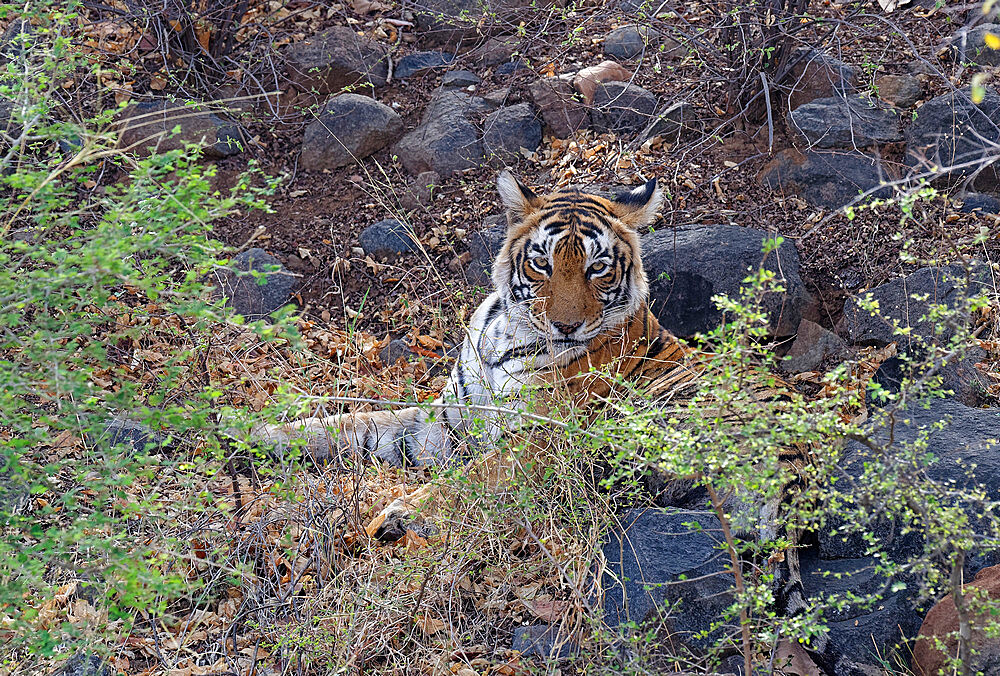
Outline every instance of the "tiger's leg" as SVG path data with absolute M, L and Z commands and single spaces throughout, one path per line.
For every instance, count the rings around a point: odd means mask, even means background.
M 442 411 L 439 418 L 433 419 L 428 411 L 416 406 L 405 409 L 341 414 L 321 418 L 312 417 L 281 424 L 266 424 L 255 427 L 250 434 L 254 440 L 285 448 L 300 440 L 306 452 L 315 460 L 337 460 L 347 456 L 357 457 L 363 461 L 378 459 L 398 467 L 444 463 L 452 459 L 453 445 L 446 422 L 448 411 Z

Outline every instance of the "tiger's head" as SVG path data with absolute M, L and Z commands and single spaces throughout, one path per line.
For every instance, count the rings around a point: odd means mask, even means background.
M 610 200 L 598 196 L 569 190 L 537 195 L 505 169 L 498 178 L 499 193 L 508 211 L 508 229 L 505 243 L 495 262 L 492 275 L 494 286 L 509 312 L 519 311 L 543 339 L 561 343 L 582 344 L 624 323 L 645 305 L 648 295 L 648 285 L 642 264 L 637 230 L 649 224 L 654 218 L 662 199 L 654 178 L 639 188 Z

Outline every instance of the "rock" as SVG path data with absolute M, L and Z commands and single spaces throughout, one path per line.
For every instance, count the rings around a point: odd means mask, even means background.
M 620 135 L 638 134 L 651 124 L 657 107 L 657 99 L 655 95 L 639 86 L 625 82 L 608 82 L 599 86 L 595 94 L 591 114 L 592 127 L 599 132 L 610 132 Z
M 986 214 L 1000 214 L 1000 200 L 996 196 L 978 193 L 967 193 L 962 198 L 962 203 L 960 209 L 961 213 L 972 213 L 976 212 Z
M 879 158 L 854 151 L 832 152 L 807 151 L 803 152 L 793 149 L 787 149 L 778 153 L 760 172 L 758 179 L 773 190 L 788 194 L 796 194 L 815 206 L 831 209 L 838 209 L 859 199 L 861 193 L 874 190 L 864 201 L 890 195 L 889 187 L 878 189 L 883 181 L 884 174 Z
M 903 138 L 899 125 L 899 117 L 895 112 L 873 106 L 863 97 L 849 97 L 836 96 L 814 100 L 798 107 L 789 114 L 789 128 L 800 135 L 812 146 L 823 148 L 855 148 L 899 141 Z
M 876 80 L 876 87 L 879 97 L 884 101 L 899 108 L 908 108 L 914 105 L 920 98 L 923 92 L 923 85 L 920 79 L 912 75 L 883 75 Z
M 518 24 L 517 10 L 530 6 L 530 0 L 422 0 L 405 0 L 401 5 L 406 9 L 412 11 L 416 22 L 416 31 L 423 42 L 449 45 L 456 48 L 484 37 L 483 33 L 508 24 L 514 26 Z
M 863 673 L 861 665 L 879 664 L 879 654 L 884 655 L 904 638 L 914 638 L 920 625 L 920 617 L 906 589 L 888 595 L 871 606 L 846 602 L 840 607 L 827 609 L 824 613 L 829 627 L 828 643 L 821 657 L 832 667 L 831 672 L 835 674 Z M 876 560 L 870 558 L 822 560 L 815 554 L 815 550 L 806 550 L 801 558 L 801 576 L 805 596 L 819 601 L 828 596 L 852 593 L 862 597 L 880 593 L 888 584 L 889 580 L 875 572 Z
M 490 109 L 490 104 L 483 99 L 455 89 L 445 89 L 436 91 L 424 113 L 422 124 L 403 137 L 395 146 L 395 151 L 405 168 L 413 175 L 432 170 L 445 178 L 455 172 L 479 166 L 486 160 L 477 128 L 468 118 L 472 114 Z
M 823 363 L 836 358 L 846 350 L 846 344 L 842 338 L 813 322 L 803 319 L 798 326 L 795 339 L 781 363 L 781 368 L 788 373 L 800 373 L 818 370 Z
M 948 664 L 948 656 L 957 655 L 957 633 L 959 629 L 958 613 L 952 595 L 946 595 L 928 613 L 919 629 L 919 637 L 913 649 L 912 671 L 917 676 L 935 676 L 940 673 L 947 673 L 952 670 L 942 671 Z M 1000 674 L 1000 639 L 987 636 L 984 628 L 994 624 L 998 619 L 979 603 L 978 610 L 971 598 L 977 590 L 985 594 L 994 606 L 1000 598 L 1000 566 L 993 566 L 980 571 L 964 591 L 969 605 L 970 622 L 972 626 L 971 645 L 978 654 L 973 659 L 971 673 Z M 945 645 L 946 651 L 942 652 L 937 646 L 938 639 Z
M 401 80 L 439 68 L 447 67 L 455 60 L 455 54 L 438 51 L 423 51 L 402 57 L 397 63 L 394 70 L 394 77 Z
M 496 76 L 507 76 L 512 75 L 520 71 L 524 71 L 531 72 L 531 69 L 526 62 L 520 59 L 516 59 L 499 65 L 494 71 Z
M 288 78 L 301 89 L 322 95 L 335 94 L 348 87 L 357 87 L 363 90 L 386 85 L 388 73 L 388 58 L 382 46 L 375 41 L 358 36 L 353 29 L 343 26 L 335 26 L 305 39 L 292 42 L 284 51 Z
M 379 353 L 379 358 L 384 365 L 390 366 L 396 364 L 398 360 L 403 359 L 405 360 L 414 354 L 408 345 L 403 341 L 399 339 L 392 339 Z
M 118 147 L 139 155 L 147 154 L 152 147 L 161 152 L 182 148 L 185 143 L 193 143 L 200 146 L 204 157 L 212 159 L 218 159 L 244 152 L 245 141 L 238 125 L 209 110 L 205 104 L 173 102 L 158 100 L 129 105 L 122 112 L 117 123 L 118 135 Z M 179 126 L 181 131 L 174 135 L 173 129 Z
M 399 254 L 415 251 L 419 249 L 411 230 L 407 225 L 395 219 L 385 219 L 369 226 L 363 230 L 359 236 L 359 244 L 366 254 L 378 258 L 391 258 Z
M 653 52 L 667 53 L 676 51 L 679 46 L 677 42 L 646 26 L 638 25 L 634 26 L 624 26 L 613 30 L 605 37 L 603 49 L 606 55 L 623 60 L 629 60 L 643 55 L 651 56 Z
M 572 657 L 579 653 L 579 647 L 574 641 L 560 635 L 556 626 L 541 624 L 515 627 L 511 647 L 526 657 L 532 656 L 555 659 L 563 659 Z
M 756 269 L 764 258 L 762 242 L 771 235 L 762 230 L 726 225 L 706 225 L 672 229 L 662 229 L 641 237 L 644 263 L 650 283 L 650 307 L 664 327 L 681 337 L 686 337 L 715 328 L 724 318 L 711 299 L 712 295 L 723 294 L 736 298 L 749 267 Z M 777 251 L 768 256 L 765 267 L 779 273 L 787 290 L 784 294 L 767 294 L 763 304 L 770 317 L 770 330 L 773 335 L 785 336 L 794 334 L 799 324 L 803 309 L 812 302 L 799 275 L 799 257 L 794 245 L 786 240 Z
M 19 19 L 15 18 L 8 26 L 0 36 L 0 67 L 4 67 L 11 62 L 19 59 L 29 53 L 30 46 L 34 41 L 36 30 L 26 18 Z
M 291 300 L 291 291 L 295 284 L 295 275 L 284 268 L 278 259 L 259 248 L 252 248 L 237 255 L 231 262 L 231 269 L 216 272 L 217 285 L 216 293 L 227 298 L 228 303 L 236 313 L 242 315 L 249 321 L 264 319 Z M 251 271 L 260 273 L 256 276 L 252 275 Z M 264 284 L 259 284 L 262 276 Z
M 510 86 L 504 86 L 486 93 L 482 95 L 483 99 L 495 109 L 504 105 L 518 103 L 516 93 Z
M 631 79 L 631 72 L 621 65 L 613 61 L 604 61 L 600 64 L 582 69 L 573 77 L 572 85 L 580 93 L 583 103 L 587 106 L 591 106 L 594 102 L 598 87 L 602 84 L 610 82 L 625 82 Z
M 494 215 L 486 218 L 481 229 L 471 234 L 469 238 L 469 251 L 472 258 L 466 270 L 471 283 L 490 286 L 493 262 L 501 250 L 506 239 L 507 221 L 506 217 L 502 215 Z
M 681 101 L 669 105 L 654 116 L 653 120 L 640 137 L 642 141 L 656 137 L 662 137 L 669 142 L 674 142 L 691 134 L 701 131 L 702 122 L 698 117 L 694 108 L 691 104 Z
M 967 406 L 975 408 L 997 404 L 995 398 L 989 395 L 988 387 L 991 383 L 988 377 L 976 368 L 975 364 L 984 361 L 988 355 L 978 347 L 970 347 L 965 357 L 954 359 L 939 371 L 944 389 L 953 392 L 953 398 Z M 900 391 L 903 378 L 907 373 L 906 364 L 899 355 L 884 361 L 873 376 L 873 381 L 889 392 L 896 393 Z M 911 356 L 918 357 L 927 353 L 923 350 L 909 349 Z M 869 403 L 880 404 L 869 394 Z
M 6 134 L 15 140 L 22 134 L 22 126 L 18 123 L 17 118 L 18 117 L 15 113 L 16 105 L 13 101 L 5 98 L 0 98 L 0 132 Z M 8 147 L 5 142 L 3 147 Z
M 620 520 L 620 528 L 611 534 L 602 549 L 607 563 L 601 582 L 604 592 L 604 622 L 614 631 L 624 631 L 627 623 L 641 624 L 652 621 L 665 625 L 672 639 L 702 650 L 710 646 L 727 628 L 720 627 L 706 637 L 695 636 L 718 620 L 731 601 L 732 576 L 727 574 L 728 558 L 716 545 L 722 540 L 721 525 L 713 514 L 705 512 L 649 509 L 633 509 Z M 693 522 L 700 525 L 700 529 L 692 529 L 684 524 Z
M 521 148 L 533 153 L 539 146 L 542 139 L 542 127 L 529 103 L 522 103 L 501 108 L 488 115 L 484 121 L 483 145 L 488 156 L 496 157 L 506 163 L 512 163 L 521 157 Z
M 442 76 L 441 87 L 450 87 L 461 88 L 479 85 L 482 81 L 476 74 L 468 70 L 457 70 L 447 72 Z
M 826 98 L 854 90 L 856 86 L 857 76 L 854 69 L 841 61 L 819 50 L 808 48 L 801 48 L 792 55 L 790 61 L 794 64 L 783 81 L 790 89 L 788 96 L 788 109 L 793 111 L 799 107 L 816 99 Z
M 558 78 L 545 78 L 528 84 L 528 91 L 545 125 L 556 138 L 567 138 L 573 135 L 577 130 L 585 128 L 589 122 L 589 116 L 586 107 L 574 97 L 574 89 L 566 80 Z
M 922 448 L 921 457 L 933 459 L 922 474 L 938 483 L 952 483 L 954 488 L 960 490 L 973 484 L 982 484 L 990 495 L 1000 494 L 1000 429 L 997 424 L 1000 414 L 997 409 L 976 409 L 968 407 L 952 399 L 933 399 L 926 409 L 918 402 L 896 412 L 892 428 L 881 416 L 868 426 L 867 436 L 876 444 L 887 444 L 891 437 L 895 444 L 910 444 L 926 433 L 926 448 Z M 923 553 L 923 537 L 918 527 L 904 532 L 903 525 L 883 518 L 865 527 L 888 560 L 902 562 Z M 831 521 L 828 527 L 818 531 L 818 552 L 823 559 L 864 557 L 868 544 L 856 524 Z M 848 440 L 839 464 L 849 481 L 869 481 L 864 477 L 865 465 L 871 461 L 873 452 L 860 442 Z M 990 550 L 968 559 L 967 569 L 970 576 L 984 566 L 1000 563 L 1000 552 Z M 971 528 L 981 534 L 992 532 L 989 515 L 985 515 L 971 504 L 967 512 Z M 942 419 L 949 422 L 941 429 L 934 428 Z M 971 479 L 967 474 L 974 467 Z
M 494 67 L 509 61 L 520 46 L 520 41 L 511 35 L 502 37 L 492 37 L 488 39 L 481 45 L 470 52 L 468 56 L 477 67 L 484 68 Z
M 992 49 L 986 44 L 985 37 L 989 32 L 995 35 L 1000 35 L 1000 24 L 989 23 L 971 27 L 963 27 L 953 34 L 948 42 L 956 59 L 962 63 L 969 63 L 980 66 L 1000 66 L 1000 50 Z
M 386 147 L 401 136 L 404 128 L 403 121 L 393 109 L 367 96 L 348 93 L 335 96 L 328 101 L 314 121 L 307 126 L 304 134 L 300 159 L 300 165 L 303 169 L 313 171 L 336 168 L 350 165 Z
M 902 336 L 895 335 L 892 324 L 896 322 L 903 328 L 909 327 L 910 333 L 929 339 L 935 336 L 933 322 L 921 318 L 927 313 L 929 304 L 943 304 L 950 308 L 955 308 L 964 297 L 978 293 L 984 289 L 983 283 L 988 281 L 975 271 L 967 289 L 963 283 L 967 275 L 965 268 L 959 264 L 935 268 L 924 268 L 871 289 L 869 293 L 878 303 L 881 316 L 874 316 L 868 311 L 862 309 L 856 299 L 849 299 L 845 304 L 840 333 L 852 344 L 884 346 L 895 341 L 902 352 L 917 344 Z M 947 331 L 938 338 L 945 341 L 953 332 Z M 914 300 L 913 295 L 926 295 L 927 300 Z
M 933 98 L 916 109 L 916 118 L 906 133 L 908 165 L 923 171 L 933 167 L 933 177 L 949 182 L 955 182 L 971 175 L 980 168 L 978 160 L 992 160 L 996 151 L 991 147 L 1000 119 L 1000 97 L 992 88 L 988 88 L 980 104 L 974 104 L 970 98 L 971 90 L 967 88 Z M 979 173 L 974 182 L 975 189 L 995 193 L 1000 187 L 1000 176 L 995 164 Z M 972 166 L 942 173 L 939 168 L 974 162 Z
M 406 191 L 399 196 L 400 204 L 403 208 L 408 210 L 415 209 L 429 205 L 441 181 L 440 177 L 436 172 L 428 171 L 420 174 L 409 181 Z
M 88 442 L 93 445 L 108 450 L 118 447 L 126 447 L 133 453 L 146 453 L 155 448 L 163 448 L 167 442 L 167 437 L 152 430 L 142 423 L 122 417 L 116 417 L 108 422 L 101 434 L 97 435 L 88 435 Z
M 61 667 L 52 676 L 112 676 L 112 670 L 99 656 L 83 653 L 76 653 Z
M 31 503 L 31 492 L 29 484 L 24 479 L 24 475 L 14 472 L 13 460 L 9 460 L 6 469 L 0 469 L 0 526 L 7 526 L 7 517 L 23 513 Z

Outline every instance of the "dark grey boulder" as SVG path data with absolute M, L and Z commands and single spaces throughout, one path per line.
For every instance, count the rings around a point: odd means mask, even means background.
M 504 215 L 494 215 L 486 218 L 480 230 L 469 235 L 469 251 L 472 257 L 467 269 L 470 282 L 487 286 L 491 285 L 491 275 L 493 263 L 502 248 L 506 238 L 507 220 Z
M 394 71 L 394 77 L 398 79 L 406 79 L 416 75 L 421 75 L 436 69 L 445 68 L 455 60 L 455 54 L 439 51 L 424 51 L 404 56 L 397 62 Z
M 961 212 L 966 213 L 1000 214 L 1000 199 L 995 196 L 981 193 L 968 193 L 962 197 Z
M 704 638 L 697 635 L 721 619 L 722 613 L 732 602 L 733 577 L 727 571 L 729 564 L 727 554 L 718 546 L 722 539 L 721 525 L 715 516 L 707 512 L 649 509 L 634 509 L 624 515 L 602 548 L 607 564 L 601 583 L 604 591 L 604 623 L 614 631 L 624 632 L 628 623 L 642 624 L 651 621 L 666 627 L 672 639 L 699 650 L 707 649 L 726 629 L 721 627 Z M 700 527 L 693 529 L 687 523 L 696 523 Z
M 441 87 L 449 87 L 462 88 L 479 85 L 482 80 L 474 72 L 467 70 L 454 70 L 446 73 L 442 76 Z
M 888 181 L 879 158 L 854 151 L 802 151 L 787 149 L 780 152 L 763 167 L 757 179 L 773 190 L 786 194 L 798 195 L 814 206 L 836 209 L 858 202 L 864 203 L 878 197 L 885 197 L 891 195 L 891 188 L 883 184 Z
M 906 132 L 907 152 L 907 163 L 917 171 L 929 174 L 929 179 L 955 182 L 972 176 L 988 162 L 995 159 L 998 151 L 993 146 L 1000 135 L 1000 96 L 992 88 L 988 88 L 982 101 L 978 104 L 972 103 L 970 87 L 933 98 L 917 108 L 915 120 Z M 1000 187 L 1000 174 L 995 163 L 978 172 L 973 182 L 974 189 L 995 193 Z M 956 167 L 947 172 L 942 169 Z
M 975 408 L 997 404 L 996 398 L 989 395 L 988 387 L 991 383 L 990 379 L 975 366 L 987 358 L 986 352 L 977 347 L 971 347 L 965 356 L 958 355 L 937 371 L 942 380 L 942 388 L 953 393 L 954 399 L 965 405 Z M 894 356 L 884 361 L 873 376 L 872 380 L 888 392 L 897 393 L 901 390 L 903 378 L 919 378 L 925 371 L 913 372 L 901 356 Z M 910 357 L 920 357 L 926 354 L 926 350 L 917 350 L 909 349 Z M 881 403 L 870 392 L 868 398 L 869 405 L 877 405 Z
M 1000 36 L 1000 24 L 986 23 L 971 28 L 967 26 L 960 29 L 949 38 L 949 45 L 955 58 L 960 62 L 981 66 L 995 66 L 1000 65 L 1000 50 L 992 49 L 987 45 L 985 36 L 989 33 Z
M 662 137 L 669 142 L 675 142 L 679 139 L 690 136 L 701 131 L 704 123 L 693 105 L 684 101 L 679 101 L 670 104 L 655 115 L 649 125 L 643 132 L 640 138 L 644 140 L 656 137 Z
M 306 127 L 301 149 L 300 166 L 304 169 L 313 171 L 348 166 L 386 147 L 401 136 L 404 128 L 403 121 L 393 109 L 369 97 L 357 94 L 340 94 L 327 101 L 315 120 Z
M 953 399 L 933 399 L 927 408 L 916 402 L 894 414 L 892 423 L 879 415 L 869 425 L 867 436 L 878 446 L 893 443 L 897 449 L 900 444 L 910 444 L 926 433 L 926 448 L 921 455 L 931 461 L 922 475 L 940 484 L 963 490 L 982 484 L 990 496 L 1000 495 L 1000 408 L 979 409 L 968 407 Z M 818 553 L 824 559 L 865 557 L 867 547 L 861 531 L 868 530 L 890 561 L 902 562 L 922 553 L 923 537 L 919 529 L 904 529 L 902 524 L 892 522 L 886 517 L 864 526 L 834 520 L 818 532 Z M 847 481 L 872 481 L 873 477 L 864 478 L 866 464 L 871 461 L 874 451 L 858 441 L 848 441 L 839 465 Z M 967 509 L 972 529 L 981 534 L 995 532 L 989 515 L 971 503 Z M 987 551 L 969 559 L 970 576 L 983 567 L 1000 563 L 1000 551 Z M 941 429 L 934 427 L 942 421 L 947 421 Z
M 146 425 L 124 417 L 116 417 L 108 422 L 100 434 L 88 435 L 88 444 L 107 450 L 124 448 L 134 453 L 144 453 L 157 448 L 163 448 L 169 439 L 165 436 L 152 430 Z
M 879 664 L 879 655 L 884 655 L 903 642 L 916 636 L 921 624 L 921 616 L 917 611 L 911 590 L 889 591 L 890 580 L 874 571 L 878 562 L 871 558 L 820 560 L 814 550 L 801 557 L 801 576 L 805 596 L 817 602 L 837 596 L 843 598 L 849 594 L 882 598 L 872 603 L 847 602 L 824 613 L 830 632 L 822 657 L 832 673 L 848 673 L 865 665 Z
M 531 72 L 531 69 L 525 61 L 520 59 L 515 59 L 501 64 L 495 69 L 494 74 L 497 76 L 510 76 L 520 72 Z
M 540 624 L 540 625 L 519 626 L 514 629 L 511 648 L 519 652 L 526 657 L 538 657 L 556 659 L 574 657 L 579 651 L 579 646 L 567 637 L 561 635 L 556 626 Z
M 468 46 L 480 40 L 498 27 L 507 25 L 516 26 L 519 20 L 518 12 L 533 6 L 529 0 L 404 0 L 402 7 L 413 12 L 416 24 L 416 31 L 422 43 L 445 45 L 456 50 L 461 46 Z
M 220 113 L 212 111 L 211 106 L 194 102 L 185 103 L 160 100 L 132 104 L 125 108 L 120 115 L 117 123 L 118 147 L 138 155 L 145 155 L 152 151 L 161 152 L 178 149 L 189 143 L 197 144 L 206 158 L 218 159 L 241 153 L 245 148 L 244 136 L 237 124 L 224 118 Z M 179 132 L 174 134 L 175 127 L 179 127 Z
M 254 321 L 267 318 L 271 313 L 287 304 L 291 299 L 291 291 L 296 282 L 296 276 L 284 268 L 278 259 L 259 248 L 253 248 L 240 253 L 231 261 L 231 269 L 216 271 L 216 293 L 226 298 L 228 303 L 236 313 L 244 316 L 247 320 Z
M 31 488 L 22 475 L 15 472 L 8 463 L 6 468 L 0 468 L 0 526 L 6 525 L 6 517 L 10 515 L 16 515 L 24 512 L 31 502 Z
M 657 106 L 657 99 L 654 94 L 637 85 L 625 82 L 612 82 L 597 84 L 591 113 L 592 127 L 598 132 L 610 132 L 621 135 L 637 134 L 642 131 L 653 121 Z
M 795 109 L 789 116 L 789 127 L 812 146 L 823 148 L 853 148 L 893 142 L 902 140 L 903 136 L 899 126 L 899 117 L 894 111 L 872 105 L 866 98 L 854 96 L 835 96 L 814 100 Z
M 283 52 L 289 79 L 301 89 L 322 95 L 339 93 L 346 88 L 368 89 L 385 85 L 388 74 L 388 58 L 383 47 L 375 41 L 358 36 L 354 30 L 345 26 L 335 26 L 302 40 L 293 41 Z
M 912 75 L 883 75 L 876 80 L 876 89 L 880 99 L 899 108 L 908 108 L 914 105 L 920 98 L 923 92 L 923 85 L 920 79 Z
M 586 106 L 576 96 L 576 91 L 569 82 L 564 79 L 551 77 L 538 80 L 528 85 L 528 91 L 545 125 L 556 138 L 568 138 L 580 129 L 588 127 L 589 117 Z
M 478 129 L 469 118 L 492 108 L 491 104 L 479 97 L 475 97 L 457 89 L 441 89 L 435 93 L 424 112 L 421 124 L 398 142 L 394 149 L 405 168 L 413 175 L 432 170 L 444 178 L 456 172 L 480 166 L 486 160 Z
M 723 315 L 711 300 L 712 295 L 723 294 L 736 298 L 749 268 L 758 268 L 764 259 L 762 242 L 772 236 L 762 230 L 734 226 L 706 225 L 659 231 L 642 236 L 643 260 L 650 285 L 650 307 L 662 325 L 676 335 L 686 337 L 715 328 L 722 322 Z M 770 319 L 770 331 L 774 336 L 794 335 L 804 310 L 812 301 L 799 275 L 799 257 L 794 245 L 786 240 L 779 249 L 767 256 L 765 267 L 778 273 L 784 280 L 785 294 L 767 294 L 763 302 Z
M 369 226 L 362 231 L 359 237 L 359 243 L 366 254 L 380 258 L 390 258 L 399 254 L 415 251 L 420 249 L 413 237 L 412 230 L 405 224 L 395 219 L 385 219 Z
M 801 48 L 791 55 L 789 62 L 791 66 L 787 74 L 781 82 L 788 91 L 788 109 L 793 111 L 800 106 L 812 101 L 852 91 L 856 88 L 857 74 L 854 68 L 824 51 L 811 48 Z
M 893 322 L 910 332 L 926 339 L 935 338 L 933 321 L 925 318 L 930 304 L 942 304 L 953 309 L 965 298 L 988 289 L 989 280 L 980 266 L 973 267 L 971 274 L 958 264 L 934 268 L 924 268 L 874 288 L 867 292 L 878 302 L 879 314 L 874 316 L 861 307 L 857 299 L 852 298 L 846 301 L 840 332 L 852 344 L 884 346 L 895 341 L 902 352 L 919 343 L 911 338 L 894 334 Z M 950 329 L 939 335 L 937 340 L 945 340 L 953 334 Z M 913 295 L 926 296 L 926 300 L 914 299 Z
M 542 127 L 531 105 L 527 103 L 520 103 L 515 105 L 500 108 L 487 116 L 483 123 L 483 145 L 487 155 L 497 158 L 506 163 L 512 163 L 520 157 L 522 148 L 532 153 L 540 146 L 542 138 Z

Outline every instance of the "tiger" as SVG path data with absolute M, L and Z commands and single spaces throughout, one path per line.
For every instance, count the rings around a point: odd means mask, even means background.
M 507 214 L 507 235 L 492 268 L 493 291 L 473 313 L 459 354 L 441 395 L 430 404 L 402 409 L 355 412 L 257 426 L 252 433 L 257 440 L 282 447 L 298 442 L 315 458 L 348 456 L 380 460 L 396 466 L 444 465 L 465 462 L 469 455 L 458 450 L 464 446 L 480 454 L 466 471 L 495 483 L 513 474 L 509 458 L 496 448 L 500 436 L 536 408 L 535 390 L 561 397 L 574 409 L 597 408 L 621 382 L 644 384 L 647 396 L 670 398 L 694 386 L 704 367 L 697 350 L 683 343 L 659 323 L 649 306 L 649 286 L 641 255 L 639 233 L 655 221 L 664 197 L 654 177 L 635 189 L 608 198 L 569 188 L 538 195 L 506 169 L 498 175 L 497 188 Z M 368 524 L 368 534 L 376 539 L 402 538 L 414 515 L 433 502 L 442 487 L 427 484 L 393 501 Z M 797 598 L 787 607 L 804 605 L 795 548 L 786 553 L 785 594 Z M 770 540 L 778 536 L 778 503 L 752 507 L 762 525 L 756 536 Z

